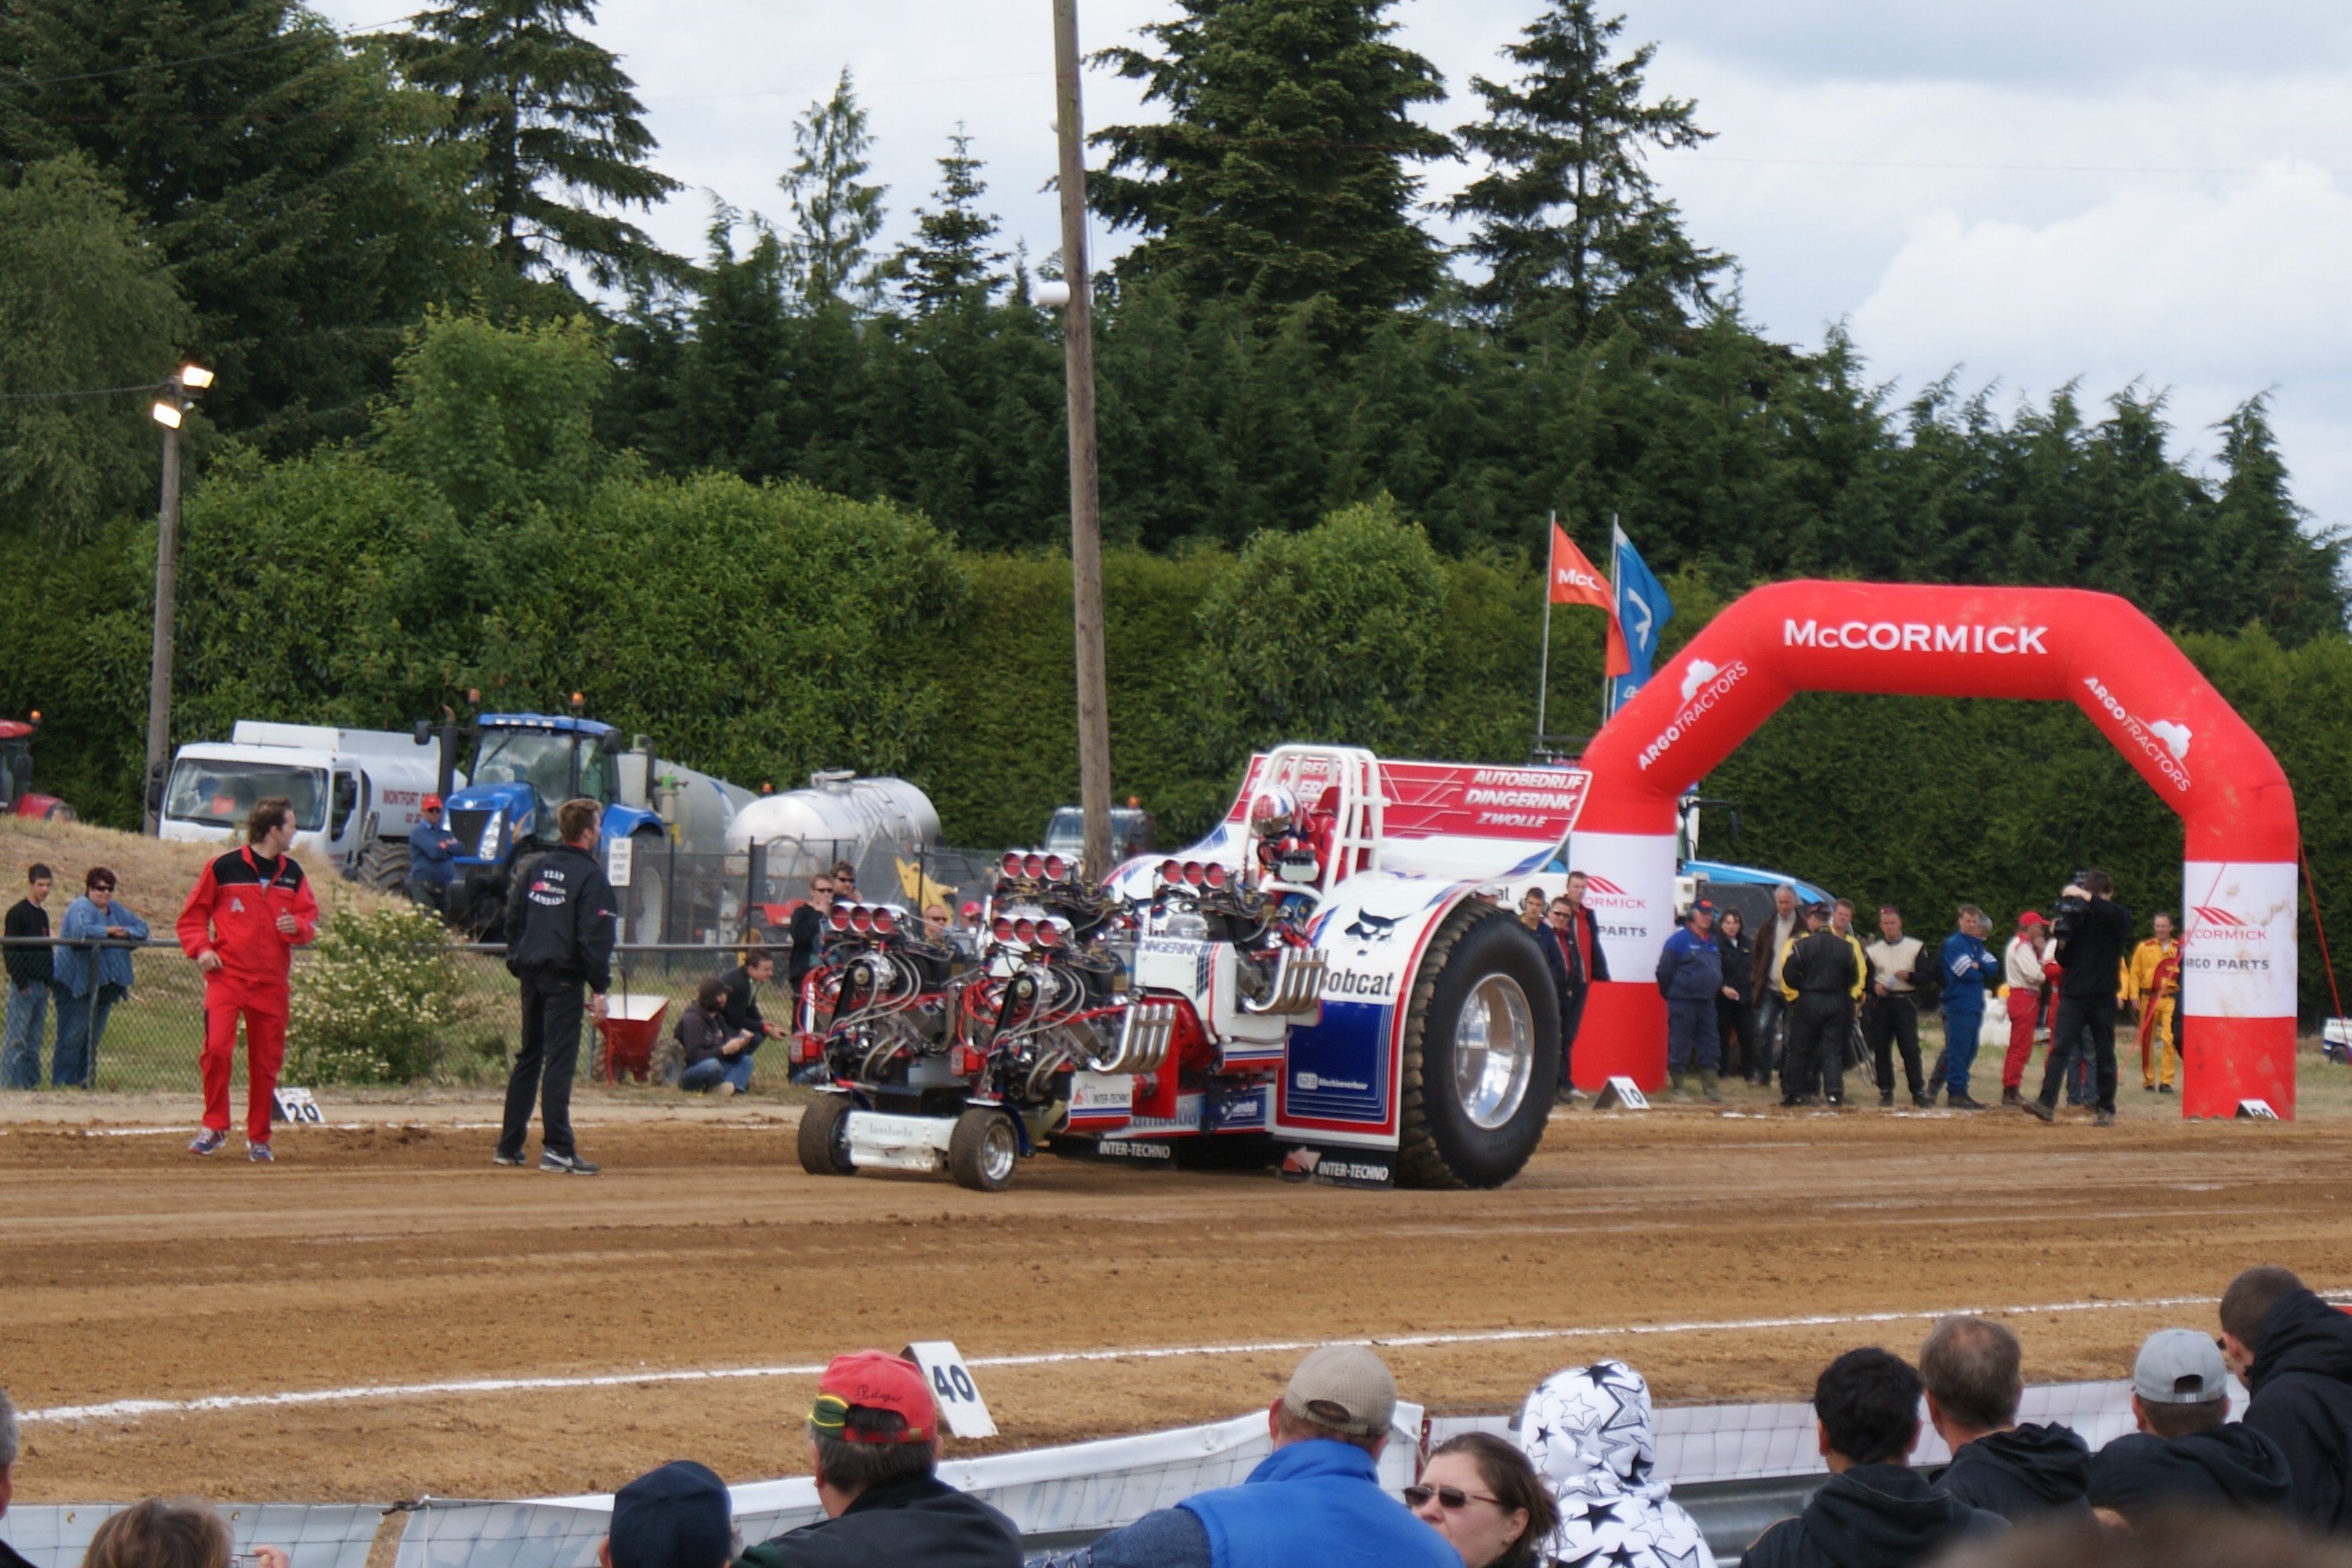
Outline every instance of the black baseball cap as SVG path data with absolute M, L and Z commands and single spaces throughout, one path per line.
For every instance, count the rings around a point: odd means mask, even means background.
M 609 1545 L 613 1568 L 725 1568 L 734 1551 L 730 1496 L 722 1480 L 708 1468 L 690 1460 L 676 1460 L 657 1468 L 626 1484 L 616 1493 L 609 1531 Z

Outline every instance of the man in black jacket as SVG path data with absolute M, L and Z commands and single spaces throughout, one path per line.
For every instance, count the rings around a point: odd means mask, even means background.
M 40 1079 L 43 1023 L 56 988 L 53 977 L 54 951 L 47 943 L 51 930 L 44 906 L 54 883 L 50 867 L 36 862 L 28 868 L 26 896 L 5 910 L 4 935 L 11 941 L 5 950 L 5 1043 L 0 1043 L 0 1089 L 37 1089 Z
M 1853 996 L 1862 978 L 1857 944 L 1825 923 L 1814 923 L 1812 931 L 1794 942 L 1781 965 L 1781 978 L 1794 994 L 1783 1082 L 1783 1107 L 1807 1103 L 1817 1075 L 1831 1106 L 1842 1105 L 1846 1044 L 1853 1025 Z M 1826 922 L 1830 910 L 1817 903 L 1808 913 L 1809 921 Z
M 2004 1326 L 1973 1316 L 1957 1315 L 1939 1320 L 1921 1346 L 1919 1369 L 1926 1389 L 1928 1419 L 1952 1452 L 1952 1461 L 1930 1477 L 1931 1489 L 2020 1524 L 2059 1518 L 2083 1521 L 2090 1510 L 2084 1500 L 2090 1456 L 2084 1438 L 2064 1425 L 2017 1424 L 2016 1414 L 2022 1396 L 2021 1352 L 2017 1337 Z
M 493 1163 L 520 1166 L 534 1097 L 541 1100 L 542 1131 L 541 1171 L 593 1176 L 600 1168 L 578 1156 L 568 1113 L 583 1023 L 582 984 L 590 987 L 589 1009 L 599 1021 L 604 1016 L 617 918 L 617 900 L 594 852 L 602 811 L 594 801 L 577 798 L 562 803 L 555 816 L 562 842 L 557 848 L 518 868 L 507 899 L 505 929 L 509 932 L 507 966 L 520 981 L 520 1045 L 507 1088 L 502 1130 Z
M 1020 1568 L 1023 1559 L 1020 1531 L 1003 1514 L 937 1479 L 938 1414 L 921 1371 L 910 1362 L 874 1350 L 835 1358 L 821 1378 L 808 1423 L 816 1489 L 826 1518 L 746 1550 L 736 1568 Z
M 835 891 L 835 880 L 830 871 L 820 871 L 810 879 L 808 899 L 793 911 L 789 927 L 791 944 L 787 973 L 796 1000 L 801 981 L 821 955 L 824 932 Z
M 2273 1440 L 2242 1424 L 2228 1422 L 2227 1373 L 2221 1354 L 2209 1337 L 2189 1329 L 2161 1330 L 2143 1342 L 2133 1371 L 2131 1403 L 2137 1431 L 2111 1441 L 2090 1460 L 2088 1497 L 2094 1508 L 2139 1530 L 2170 1513 L 2223 1511 L 2242 1514 L 2284 1513 L 2290 1504 L 2291 1482 L 2285 1456 Z
M 1875 1347 L 1847 1352 L 1820 1374 L 1813 1398 L 1821 1452 L 1832 1476 L 1810 1500 L 1800 1516 L 1771 1525 L 1741 1557 L 1742 1568 L 1908 1568 L 1934 1557 L 1959 1536 L 2006 1529 L 2001 1519 L 1936 1492 L 1905 1462 L 1920 1436 L 1917 1407 L 1922 1387 L 1918 1375 L 1897 1357 Z
M 780 1037 L 784 1030 L 764 1019 L 756 1001 L 756 986 L 767 984 L 773 977 L 774 957 L 764 948 L 755 947 L 745 949 L 742 962 L 719 977 L 726 989 L 722 1015 L 730 1034 L 743 1033 L 751 1035 L 753 1050 L 761 1040 Z
M 1549 938 L 1538 937 L 1559 993 L 1561 1042 L 1557 1097 L 1562 1103 L 1573 1103 L 1575 1093 L 1571 1073 L 1571 1053 L 1591 984 L 1611 981 L 1605 952 L 1592 912 L 1584 905 L 1590 880 L 1583 872 L 1570 871 L 1563 894 L 1552 902 Z
M 2292 1512 L 2305 1527 L 2336 1534 L 2352 1534 L 2352 1320 L 2308 1289 L 2289 1269 L 2268 1265 L 2248 1269 L 2233 1279 L 2221 1301 L 2221 1349 L 2230 1368 L 2252 1393 L 2243 1424 L 2273 1439 L 2284 1452 L 2292 1480 Z
M 2104 871 L 2088 870 L 2062 891 L 2060 928 L 2053 958 L 2063 969 L 2044 1079 L 2038 1097 L 2024 1103 L 2026 1111 L 2047 1123 L 2054 1119 L 2057 1098 L 2074 1057 L 2087 1046 L 2093 1052 L 2097 1126 L 2113 1126 L 2116 1108 L 2116 1070 L 2114 1038 L 2121 965 L 2131 942 L 2132 917 L 2127 908 L 2112 900 L 2113 881 Z M 2079 911 L 2068 907 L 2079 900 Z

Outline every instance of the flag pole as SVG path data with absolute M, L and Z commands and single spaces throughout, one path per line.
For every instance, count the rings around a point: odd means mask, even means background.
M 1557 514 L 1555 510 L 1548 515 L 1546 569 L 1544 575 L 1544 605 L 1538 710 L 1536 727 L 1536 747 L 1543 746 L 1548 689 L 1549 626 L 1551 615 L 1553 573 L 1556 567 L 1553 558 L 1553 529 L 1557 528 Z
M 1610 614 L 1615 617 L 1620 601 L 1617 584 L 1617 554 L 1616 541 L 1619 535 L 1618 513 L 1613 510 L 1611 514 L 1612 533 L 1609 574 L 1611 591 Z M 1607 673 L 1604 660 L 1603 689 L 1601 709 L 1601 721 L 1605 724 L 1612 714 L 1615 691 L 1615 678 Z

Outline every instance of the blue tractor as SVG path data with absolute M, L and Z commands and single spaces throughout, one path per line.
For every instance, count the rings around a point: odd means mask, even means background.
M 604 806 L 598 849 L 621 900 L 623 942 L 649 942 L 673 939 L 669 926 L 692 923 L 672 884 L 682 858 L 696 865 L 723 857 L 725 826 L 753 796 L 738 786 L 656 758 L 644 736 L 625 745 L 619 731 L 596 720 L 529 712 L 483 714 L 463 726 L 446 711 L 442 725 L 420 721 L 415 731 L 421 745 L 441 731 L 445 771 L 452 769 L 463 742 L 472 742 L 465 787 L 451 790 L 443 780 L 446 827 L 460 841 L 448 910 L 452 922 L 485 940 L 500 940 L 505 897 L 513 873 L 523 860 L 558 843 L 554 813 L 563 800 L 585 796 Z

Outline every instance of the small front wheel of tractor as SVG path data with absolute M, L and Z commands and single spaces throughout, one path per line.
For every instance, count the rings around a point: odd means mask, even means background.
M 961 1112 L 952 1131 L 948 1155 L 949 1170 L 958 1184 L 975 1191 L 1000 1192 L 1011 1184 L 1020 1153 L 1019 1138 L 1011 1118 L 1000 1110 L 973 1107 Z
M 855 1166 L 849 1155 L 847 1117 L 856 1107 L 848 1096 L 838 1094 L 822 1094 L 803 1110 L 798 1129 L 797 1152 L 804 1172 L 817 1175 L 845 1175 L 854 1173 Z

